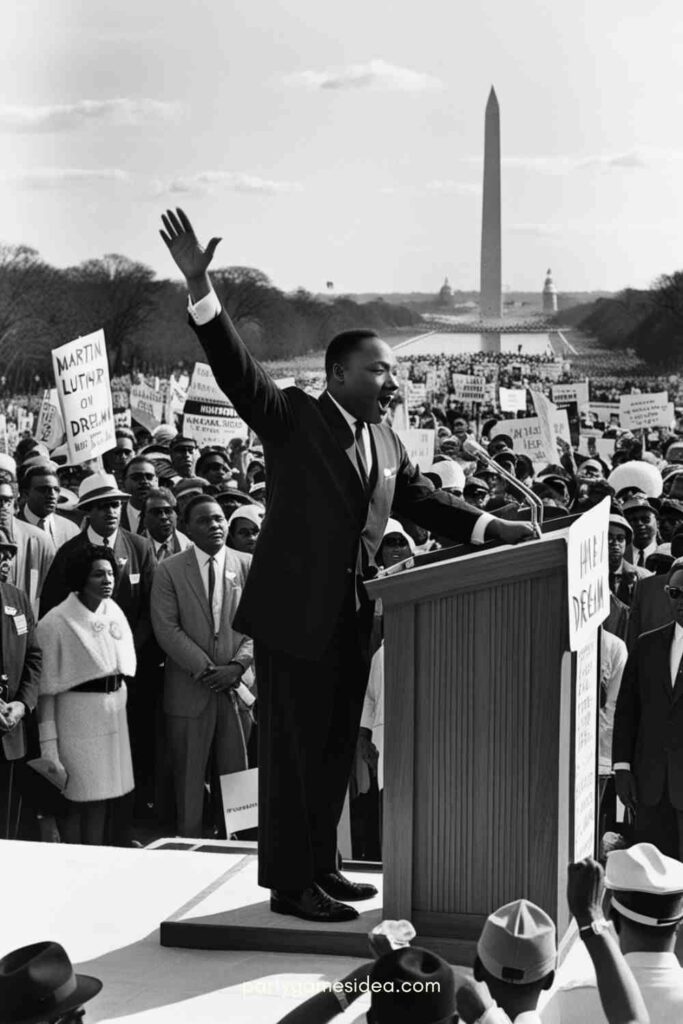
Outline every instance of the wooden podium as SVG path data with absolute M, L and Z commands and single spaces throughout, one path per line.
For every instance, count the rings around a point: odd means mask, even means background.
M 495 548 L 415 568 L 368 583 L 369 594 L 383 603 L 385 636 L 385 773 L 383 841 L 383 917 L 411 919 L 421 943 L 439 951 L 453 963 L 472 963 L 482 925 L 491 910 L 523 896 L 545 909 L 555 919 L 562 956 L 571 940 L 565 893 L 567 863 L 574 859 L 580 831 L 593 828 L 594 802 L 582 805 L 583 822 L 575 814 L 576 655 L 569 654 L 566 530 L 546 534 L 542 540 L 515 547 Z M 585 756 L 595 758 L 595 734 L 585 747 Z M 596 678 L 588 684 L 589 699 L 596 699 Z

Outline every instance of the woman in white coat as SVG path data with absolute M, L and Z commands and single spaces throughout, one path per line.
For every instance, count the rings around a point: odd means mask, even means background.
M 90 547 L 77 553 L 66 568 L 70 595 L 47 614 L 37 625 L 36 638 L 44 653 L 38 713 L 41 754 L 66 769 L 68 779 L 64 795 L 69 802 L 69 812 L 57 822 L 62 842 L 103 845 L 112 818 L 126 819 L 127 812 L 120 813 L 122 800 L 132 793 L 134 784 L 126 712 L 126 679 L 135 676 L 136 660 L 132 634 L 124 614 L 112 598 L 118 567 L 110 547 Z

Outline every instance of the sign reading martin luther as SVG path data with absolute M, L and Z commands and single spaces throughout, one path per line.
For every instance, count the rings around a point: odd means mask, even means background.
M 108 361 L 104 333 L 100 330 L 67 343 L 52 351 L 53 372 L 66 435 L 70 463 L 79 464 L 102 454 L 116 445 L 115 430 Z

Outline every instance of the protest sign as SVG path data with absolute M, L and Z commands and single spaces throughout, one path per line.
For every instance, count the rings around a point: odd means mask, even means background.
M 226 447 L 232 438 L 239 437 L 246 439 L 248 435 L 248 428 L 245 422 L 240 418 L 232 405 L 219 387 L 208 364 L 197 362 L 194 368 L 183 410 L 183 434 L 196 440 L 200 448 L 209 445 L 220 445 Z
M 532 391 L 532 399 L 538 416 L 540 431 L 542 457 L 552 464 L 558 462 L 561 454 L 557 444 L 557 434 L 554 427 L 554 419 L 559 411 L 541 391 Z M 569 431 L 567 411 L 563 410 L 567 419 L 567 428 Z
M 589 404 L 589 390 L 588 379 L 583 382 L 577 382 L 566 384 L 552 385 L 551 390 L 553 403 L 559 408 L 563 408 L 575 401 L 579 408 Z
M 589 641 L 597 628 L 610 613 L 610 596 L 608 574 L 608 534 L 610 502 L 606 497 L 600 504 L 586 512 L 569 528 L 567 538 L 567 573 L 569 620 L 569 649 L 576 652 Z
M 538 416 L 521 419 L 508 419 L 499 421 L 490 431 L 491 438 L 503 433 L 509 435 L 512 439 L 515 452 L 525 454 L 533 461 L 544 461 L 543 447 L 540 424 Z M 570 442 L 569 426 L 565 410 L 557 410 L 552 418 L 553 428 L 556 436 Z M 557 462 L 557 454 L 552 461 Z
M 480 402 L 484 400 L 485 394 L 486 378 L 482 376 L 477 376 L 454 373 L 452 375 L 452 381 L 454 397 L 459 401 L 464 402 Z
M 0 450 L 6 454 L 10 452 L 8 440 L 7 421 L 5 414 L 0 414 Z
M 597 424 L 613 425 L 620 426 L 620 408 L 618 402 L 590 402 L 588 408 L 588 414 Z
M 119 411 L 114 410 L 114 418 L 115 428 L 121 428 L 125 427 L 130 428 L 132 425 L 132 421 L 130 409 L 127 409 Z
M 163 422 L 165 405 L 163 393 L 158 389 L 154 389 L 145 384 L 136 384 L 131 387 L 130 396 L 130 411 L 133 419 L 151 433 Z
M 599 664 L 597 644 L 597 631 L 594 627 L 591 637 L 576 653 L 576 677 L 574 697 L 574 745 L 573 756 L 574 778 L 573 821 L 573 858 L 576 863 L 584 857 L 592 857 L 595 849 L 596 795 L 596 750 L 598 727 L 598 695 Z
M 434 462 L 435 433 L 433 429 L 396 429 L 396 432 L 403 443 L 412 462 L 422 470 L 428 469 Z
M 526 388 L 509 388 L 499 387 L 499 401 L 501 410 L 507 412 L 512 412 L 525 411 L 527 406 Z
M 619 413 L 622 427 L 629 429 L 642 429 L 652 427 L 672 427 L 674 420 L 674 405 L 668 401 L 668 392 L 659 392 L 647 394 L 633 394 L 620 396 Z
M 593 436 L 589 433 L 583 432 L 580 436 L 578 450 L 580 454 L 588 455 L 590 457 L 599 457 L 609 465 L 615 449 L 615 439 L 607 439 L 600 436 Z
M 100 330 L 89 335 L 66 344 L 52 351 L 52 362 L 59 402 L 65 429 L 70 463 L 78 464 L 102 454 L 115 446 L 115 432 L 108 364 L 104 332 Z
M 409 409 L 415 409 L 426 403 L 426 388 L 425 384 L 416 384 L 412 382 L 408 382 L 406 386 L 407 388 L 407 401 Z
M 64 433 L 64 425 L 59 405 L 57 389 L 45 389 L 38 417 L 36 432 L 37 440 L 47 446 L 48 450 L 52 451 L 61 444 Z
M 221 793 L 226 827 L 226 832 L 229 838 L 233 833 L 241 830 L 253 828 L 258 825 L 258 768 L 254 768 L 220 776 Z

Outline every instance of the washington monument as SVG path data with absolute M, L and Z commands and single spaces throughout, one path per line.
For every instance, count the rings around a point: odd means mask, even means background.
M 500 319 L 502 315 L 501 225 L 500 123 L 499 106 L 495 91 L 492 86 L 487 102 L 485 116 L 485 135 L 481 259 L 480 296 L 480 314 L 483 319 Z

